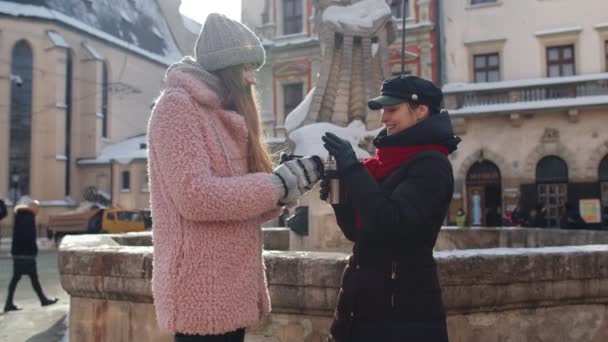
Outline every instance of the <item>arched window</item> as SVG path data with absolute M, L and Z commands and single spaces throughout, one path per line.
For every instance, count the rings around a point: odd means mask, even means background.
M 475 162 L 470 168 L 468 172 L 466 181 L 467 185 L 481 185 L 490 184 L 501 183 L 501 178 L 500 171 L 496 165 L 493 162 L 486 160 Z
M 33 60 L 32 50 L 27 42 L 23 41 L 19 41 L 14 47 L 12 51 L 11 67 L 10 72 L 10 87 L 11 91 L 10 100 L 10 124 L 9 157 L 9 182 L 12 198 L 17 200 L 19 197 L 30 193 L 31 132 L 32 118 L 32 94 Z
M 564 160 L 556 156 L 546 156 L 539 161 L 536 167 L 536 176 L 538 196 L 538 202 L 544 205 L 546 212 L 545 216 L 547 220 L 548 227 L 556 227 L 559 225 L 560 211 L 566 203 L 568 188 L 568 166 Z
M 467 205 L 468 217 L 471 225 L 476 226 L 484 225 L 494 227 L 501 226 L 502 197 L 501 176 L 500 171 L 496 164 L 488 160 L 480 159 L 469 168 L 466 179 Z
M 102 122 L 102 138 L 108 138 L 108 96 L 109 90 L 108 71 L 107 62 L 103 60 L 102 65 L 102 82 L 101 87 L 102 85 L 101 93 L 102 97 L 101 98 L 101 114 L 103 115 Z
M 564 160 L 556 156 L 546 156 L 539 161 L 536 168 L 536 179 L 538 183 L 568 183 L 568 166 Z

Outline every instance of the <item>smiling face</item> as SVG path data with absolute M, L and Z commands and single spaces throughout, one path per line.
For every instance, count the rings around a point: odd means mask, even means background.
M 403 102 L 395 105 L 385 106 L 382 109 L 381 122 L 385 126 L 388 135 L 393 135 L 413 126 L 430 115 L 429 114 L 429 108 L 425 105 L 413 106 L 406 102 Z

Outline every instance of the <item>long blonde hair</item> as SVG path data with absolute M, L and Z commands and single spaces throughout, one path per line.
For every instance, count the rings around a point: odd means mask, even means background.
M 272 161 L 265 143 L 261 125 L 259 111 L 255 99 L 253 85 L 243 85 L 243 77 L 244 65 L 238 65 L 219 70 L 214 72 L 220 79 L 225 89 L 226 93 L 224 100 L 224 105 L 229 109 L 234 110 L 244 117 L 248 130 L 250 152 L 248 156 L 249 172 L 272 172 Z

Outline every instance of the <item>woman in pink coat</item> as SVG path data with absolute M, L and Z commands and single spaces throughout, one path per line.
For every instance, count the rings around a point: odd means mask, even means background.
M 255 323 L 261 315 L 271 311 L 263 264 L 261 223 L 279 215 L 284 204 L 296 201 L 303 193 L 312 188 L 322 175 L 322 161 L 317 157 L 307 157 L 287 162 L 272 170 L 272 165 L 263 143 L 259 116 L 252 93 L 253 71 L 264 63 L 264 49 L 255 34 L 241 24 L 218 14 L 210 14 L 196 43 L 194 58 L 188 57 L 170 67 L 166 74 L 166 87 L 155 105 L 149 123 L 149 170 L 153 226 L 154 257 L 152 287 L 159 326 L 175 334 L 175 341 L 243 341 L 246 327 Z

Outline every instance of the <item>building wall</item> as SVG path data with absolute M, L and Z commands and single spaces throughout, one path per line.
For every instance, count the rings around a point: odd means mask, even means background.
M 608 40 L 608 30 L 597 28 L 597 25 L 608 23 L 608 3 L 603 0 L 588 0 L 582 7 L 580 2 L 563 0 L 543 1 L 515 0 L 497 0 L 495 4 L 470 6 L 470 0 L 442 0 L 444 12 L 443 21 L 445 35 L 444 39 L 446 52 L 445 59 L 448 82 L 469 82 L 473 80 L 472 69 L 472 55 L 476 53 L 499 52 L 501 75 L 501 80 L 513 80 L 546 77 L 546 46 L 575 44 L 575 61 L 577 74 L 585 74 L 606 71 L 604 48 L 604 41 Z M 577 29 L 567 33 L 541 35 L 542 31 L 575 28 Z M 534 13 L 533 17 L 524 13 Z
M 43 21 L 2 17 L 0 21 L 0 80 L 0 197 L 9 198 L 9 152 L 11 85 L 8 76 L 11 71 L 11 57 L 14 44 L 23 39 L 30 45 L 33 54 L 32 127 L 30 184 L 30 195 L 43 202 L 43 213 L 41 217 L 46 217 L 45 209 L 57 205 L 66 198 L 65 187 L 65 177 L 66 107 L 61 105 L 65 100 L 67 49 L 52 46 L 46 32 L 52 30 L 61 35 L 69 45 L 73 63 L 72 89 L 71 176 L 71 187 L 69 195 L 75 201 L 81 200 L 83 190 L 90 185 L 97 186 L 98 176 L 109 175 L 109 171 L 94 172 L 89 169 L 83 170 L 75 165 L 79 158 L 95 158 L 105 146 L 146 131 L 151 105 L 160 92 L 166 66 L 77 31 L 65 28 L 58 24 Z M 83 46 L 83 41 L 93 47 L 107 64 L 109 85 L 108 102 L 109 125 L 107 139 L 101 136 L 102 62 L 92 58 Z M 125 205 L 136 205 L 141 208 L 145 201 L 138 195 L 133 200 L 125 201 Z M 63 207 L 71 205 L 69 201 L 64 201 Z
M 128 209 L 144 209 L 149 208 L 149 189 L 147 181 L 147 161 L 143 160 L 135 160 L 128 164 L 122 164 L 114 163 L 112 167 L 113 173 L 113 192 L 112 204 L 114 207 Z M 126 171 L 130 173 L 130 187 L 127 189 L 123 188 L 122 179 L 122 173 Z
M 457 185 L 450 216 L 452 222 L 456 211 L 460 207 L 470 210 L 471 206 L 467 192 L 467 173 L 476 161 L 487 160 L 495 164 L 500 171 L 501 183 L 502 210 L 510 210 L 517 204 L 526 204 L 526 212 L 541 200 L 537 193 L 536 166 L 540 159 L 549 155 L 560 157 L 568 164 L 568 200 L 578 205 L 578 198 L 600 198 L 600 184 L 598 179 L 599 163 L 608 153 L 608 136 L 601 128 L 607 125 L 608 101 L 600 102 L 594 106 L 577 106 L 572 104 L 575 97 L 579 100 L 595 95 L 608 95 L 601 73 L 607 71 L 606 42 L 608 38 L 608 3 L 601 0 L 587 1 L 583 10 L 579 3 L 559 0 L 554 1 L 498 0 L 494 3 L 471 6 L 470 0 L 442 1 L 443 10 L 442 23 L 444 27 L 444 60 L 448 84 L 474 82 L 473 56 L 477 54 L 498 53 L 500 81 L 491 84 L 497 97 L 509 96 L 510 103 L 521 105 L 517 111 L 484 112 L 484 103 L 475 104 L 475 114 L 458 114 L 467 111 L 466 99 L 488 99 L 491 91 L 474 89 L 470 86 L 463 92 L 454 91 L 454 87 L 446 87 L 446 106 L 452 113 L 454 127 L 463 140 L 452 159 Z M 593 83 L 584 84 L 579 81 L 557 85 L 548 84 L 546 48 L 573 44 L 575 75 L 595 74 Z M 553 110 L 533 103 L 539 100 L 549 99 L 562 100 L 563 107 Z M 532 93 L 535 88 L 540 94 L 537 98 L 521 99 L 520 94 Z M 526 85 L 523 79 L 546 79 L 536 86 Z M 581 90 L 586 87 L 594 88 L 593 95 Z M 534 18 L 521 13 L 535 13 Z M 512 81 L 509 86 L 502 81 Z

